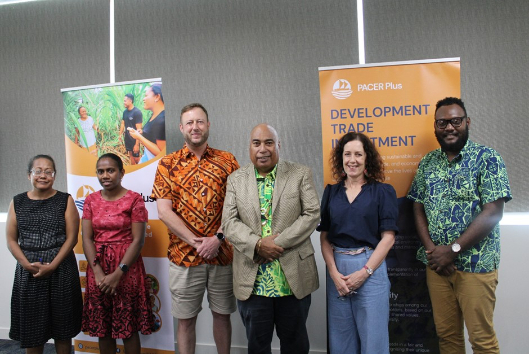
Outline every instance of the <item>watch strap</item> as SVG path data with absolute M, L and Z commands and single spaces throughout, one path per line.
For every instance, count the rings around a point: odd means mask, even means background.
M 364 265 L 363 267 L 366 271 L 366 272 L 369 276 L 373 274 L 373 269 L 368 267 L 366 266 L 368 265 Z
M 223 233 L 219 232 L 215 233 L 215 235 L 222 243 L 225 239 L 225 235 Z
M 127 265 L 123 263 L 119 265 L 119 268 L 124 272 L 122 273 L 127 273 L 129 269 L 128 265 Z

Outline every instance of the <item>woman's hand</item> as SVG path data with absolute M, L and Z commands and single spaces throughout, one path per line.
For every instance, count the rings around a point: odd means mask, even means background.
M 330 274 L 332 279 L 339 294 L 339 296 L 345 296 L 349 294 L 351 290 L 349 289 L 345 280 L 343 279 L 344 277 L 341 273 L 337 272 Z
M 24 269 L 29 272 L 33 275 L 37 274 L 39 271 L 39 267 L 34 263 L 29 263 L 25 266 L 23 266 Z
M 345 282 L 347 287 L 350 291 L 355 290 L 355 291 L 361 287 L 368 277 L 369 276 L 365 270 L 361 269 L 357 271 L 350 274 L 346 276 L 342 276 L 342 280 Z
M 38 278 L 47 278 L 51 276 L 55 270 L 55 269 L 50 263 L 46 263 L 36 262 L 38 263 L 31 263 L 38 268 L 38 272 L 33 274 L 33 277 Z
M 136 130 L 132 128 L 128 128 L 129 135 L 133 138 L 136 139 L 140 139 L 138 138 L 142 137 L 141 132 Z
M 113 295 L 117 294 L 116 293 L 117 288 L 122 275 L 123 275 L 123 272 L 118 268 L 117 270 L 112 273 L 105 276 L 98 286 L 101 291 L 102 292 L 106 294 Z
M 95 284 L 99 287 L 99 285 L 103 282 L 106 275 L 100 267 L 95 267 L 93 268 Z

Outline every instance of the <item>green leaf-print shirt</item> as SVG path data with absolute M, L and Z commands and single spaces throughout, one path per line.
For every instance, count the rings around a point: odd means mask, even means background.
M 259 266 L 252 294 L 268 297 L 279 297 L 291 295 L 293 294 L 278 260 L 272 262 L 263 264 Z M 273 198 L 272 198 L 277 170 L 277 164 L 273 170 L 264 177 L 260 176 L 257 170 L 255 170 L 259 195 L 261 215 L 262 234 L 262 238 L 267 237 L 272 235 L 272 210 Z
M 427 154 L 422 160 L 407 197 L 415 202 L 423 203 L 428 223 L 428 227 L 431 239 L 437 245 L 447 245 L 452 243 L 462 234 L 481 211 L 483 205 L 504 198 L 506 202 L 512 198 L 506 169 L 503 159 L 494 149 L 468 141 L 459 154 L 450 162 L 444 152 L 440 148 Z M 458 269 L 466 272 L 481 273 L 493 271 L 498 268 L 500 259 L 500 242 L 499 225 L 496 225 L 489 235 L 473 247 L 457 256 L 455 263 Z M 417 259 L 427 264 L 425 250 L 422 246 L 417 253 Z

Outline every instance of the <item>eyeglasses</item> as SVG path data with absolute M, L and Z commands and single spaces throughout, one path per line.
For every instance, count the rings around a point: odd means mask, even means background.
M 450 119 L 441 119 L 435 120 L 435 125 L 440 129 L 444 129 L 450 124 L 455 128 L 461 127 L 463 120 L 468 117 L 464 116 L 466 117 L 457 117 Z
M 40 170 L 31 170 L 31 174 L 34 176 L 40 176 L 44 173 L 47 177 L 49 177 L 53 178 L 55 175 L 55 171 L 51 171 L 47 170 L 46 171 Z

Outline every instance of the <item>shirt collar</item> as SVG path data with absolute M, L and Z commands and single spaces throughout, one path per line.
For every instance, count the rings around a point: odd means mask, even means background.
M 469 139 L 468 139 L 465 145 L 462 149 L 459 154 L 463 156 L 464 155 L 468 154 L 469 152 L 472 148 L 475 143 L 474 143 Z
M 258 170 L 254 167 L 255 175 L 257 179 L 269 179 L 273 181 L 275 181 L 277 172 L 277 164 L 276 164 L 273 170 L 270 172 L 264 177 L 259 174 Z
M 467 139 L 467 141 L 464 146 L 460 151 L 454 158 L 452 161 L 464 158 L 469 152 L 475 144 L 474 142 L 473 142 L 469 139 Z M 447 154 L 441 148 L 440 150 L 445 158 L 447 158 Z
M 185 143 L 182 149 L 182 155 L 186 158 L 190 158 L 188 157 L 192 155 L 191 154 L 195 155 L 194 154 L 188 147 Z M 208 144 L 202 156 L 203 157 L 207 156 L 211 151 L 211 149 Z

